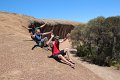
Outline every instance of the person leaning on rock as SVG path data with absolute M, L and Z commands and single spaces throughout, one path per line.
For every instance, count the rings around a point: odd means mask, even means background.
M 61 41 L 59 40 L 59 36 L 55 36 L 55 38 L 53 34 L 51 34 L 51 38 L 48 40 L 47 45 L 49 45 L 52 49 L 52 55 L 49 57 L 53 57 L 54 59 L 62 61 L 62 62 L 67 64 L 73 68 L 75 67 L 75 63 L 73 62 L 69 56 L 70 51 L 78 51 L 76 49 L 72 49 L 66 48 L 64 50 L 60 50 L 59 47 L 60 43 L 64 42 L 67 38 L 68 36 L 68 34 L 66 38 L 65 38 Z M 51 40 L 54 38 L 54 41 Z
M 39 29 L 41 32 L 41 28 L 45 27 L 46 23 L 38 27 L 35 26 L 34 23 L 31 23 L 31 27 L 29 28 L 28 29 L 32 39 L 34 40 L 35 39 L 31 36 L 34 35 L 36 30 Z
M 39 29 L 36 30 L 34 35 L 30 35 L 32 36 L 32 39 L 33 37 L 38 46 L 43 47 L 43 46 L 47 46 L 46 41 L 47 43 L 48 39 L 47 37 L 42 38 L 44 37 L 41 37 L 52 33 L 54 31 L 52 30 L 49 32 L 41 33 Z

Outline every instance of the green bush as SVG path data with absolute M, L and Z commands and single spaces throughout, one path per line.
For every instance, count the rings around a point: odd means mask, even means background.
M 74 48 L 75 47 L 76 47 L 78 51 L 77 55 L 81 57 L 87 57 L 87 59 L 91 59 L 92 62 L 99 65 L 104 66 L 102 65 L 107 66 L 111 66 L 112 62 L 115 61 L 119 62 L 120 60 L 120 16 L 115 16 L 117 17 L 110 17 L 106 18 L 102 17 L 98 17 L 89 21 L 87 24 L 79 26 L 75 28 L 74 29 L 71 33 L 72 44 Z

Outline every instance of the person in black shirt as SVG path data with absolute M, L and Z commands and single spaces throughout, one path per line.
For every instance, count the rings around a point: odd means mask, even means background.
M 33 35 L 34 35 L 36 30 L 39 29 L 43 28 L 44 26 L 45 28 L 46 23 L 40 26 L 41 27 L 37 27 L 33 24 L 35 23 L 32 23 L 30 28 L 28 28 L 30 34 Z

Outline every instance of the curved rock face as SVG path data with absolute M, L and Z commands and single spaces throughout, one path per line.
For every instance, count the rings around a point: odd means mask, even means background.
M 61 37 L 59 38 L 64 38 L 67 34 L 71 32 L 71 30 L 76 26 L 69 24 L 62 24 L 58 23 L 53 25 L 51 24 L 46 24 L 44 28 L 41 29 L 41 32 L 48 32 L 52 30 L 53 30 L 54 35 L 56 36 L 57 35 Z M 35 20 L 34 25 L 37 27 L 43 25 L 45 23 L 47 22 L 42 23 L 44 22 L 36 22 Z M 31 25 L 27 26 L 30 27 L 31 27 Z
M 75 27 L 72 25 L 61 25 L 59 24 L 53 27 L 54 28 L 53 33 L 56 35 L 60 36 L 60 38 L 64 38 L 67 34 L 71 32 L 71 30 Z
M 7 13 L 0 12 L 0 80 L 103 80 L 94 73 L 86 68 L 80 64 L 76 63 L 76 67 L 75 69 L 71 69 L 70 66 L 58 63 L 53 59 L 48 58 L 47 56 L 50 56 L 51 52 L 49 51 L 47 51 L 41 48 L 36 48 L 34 51 L 30 49 L 34 46 L 34 42 L 32 41 L 27 29 L 30 23 L 30 21 L 34 21 L 35 19 L 31 17 L 22 15 Z M 71 28 L 67 27 L 67 25 L 65 25 L 61 26 L 61 24 L 57 25 L 55 23 L 54 27 L 55 25 L 54 33 L 58 33 L 60 35 L 64 34 L 63 35 L 67 32 L 69 32 Z M 48 22 L 43 31 L 50 31 L 53 26 L 53 24 L 49 24 L 52 22 L 49 23 Z M 67 43 L 68 44 L 70 43 L 68 42 L 64 44 L 61 44 L 65 47 L 67 47 Z M 42 24 L 39 21 L 38 26 Z M 62 48 L 63 50 L 63 47 Z
M 59 38 L 64 38 L 68 32 L 69 33 L 70 33 L 72 29 L 76 26 L 82 24 L 78 22 L 69 21 L 65 20 L 57 20 L 41 19 L 37 19 L 33 17 L 28 16 L 14 13 L 0 12 L 0 24 L 3 26 L 0 26 L 4 28 L 0 30 L 1 31 L 3 32 L 8 30 L 8 29 L 13 31 L 17 30 L 19 33 L 19 31 L 23 33 L 24 34 L 26 34 L 26 32 L 28 28 L 29 27 L 31 26 L 31 22 L 34 22 L 35 26 L 37 26 L 37 27 L 45 23 L 46 23 L 46 25 L 43 29 L 42 27 L 42 32 L 48 32 L 53 29 L 54 36 L 55 35 L 57 35 L 61 37 Z M 50 37 L 50 35 L 47 36 Z M 6 30 L 3 30 L 4 29 Z

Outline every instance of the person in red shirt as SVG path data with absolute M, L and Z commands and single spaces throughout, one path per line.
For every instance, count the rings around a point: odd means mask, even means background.
M 52 49 L 52 53 L 51 57 L 52 57 L 57 60 L 61 60 L 63 62 L 67 64 L 73 68 L 74 68 L 74 64 L 76 64 L 70 59 L 69 55 L 70 51 L 78 51 L 75 49 L 71 49 L 65 48 L 64 50 L 60 50 L 59 48 L 59 44 L 63 42 L 67 39 L 67 37 L 65 38 L 61 41 L 59 40 L 59 36 L 55 36 L 55 38 L 53 34 L 51 34 L 51 37 L 47 43 L 47 45 L 49 45 Z M 54 38 L 54 41 L 51 40 Z

